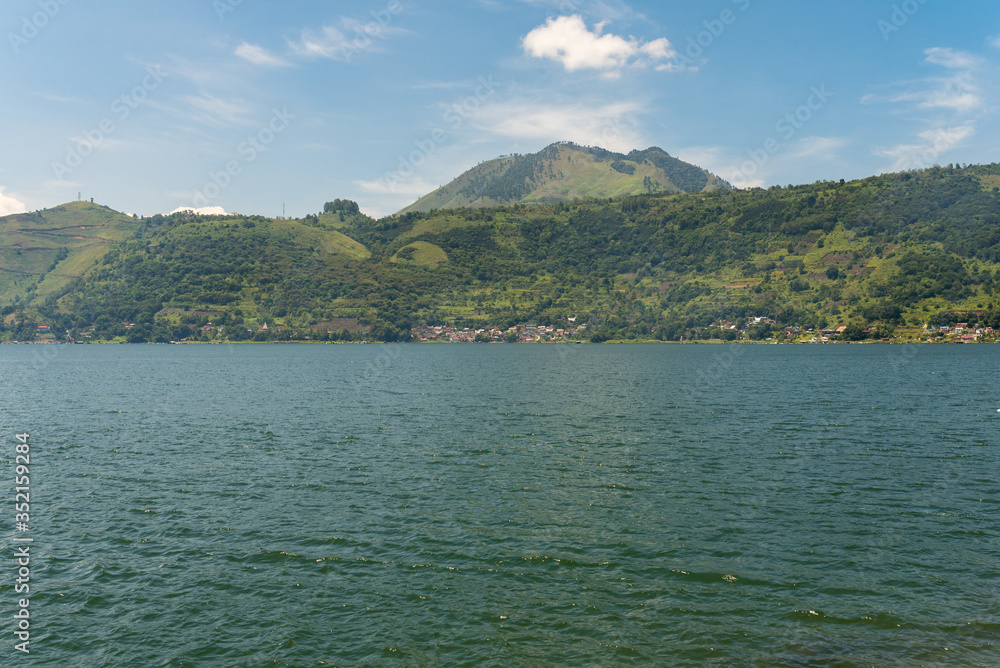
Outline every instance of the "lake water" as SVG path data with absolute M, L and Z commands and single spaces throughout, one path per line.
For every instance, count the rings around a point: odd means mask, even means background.
M 0 515 L 0 666 L 1000 666 L 1000 346 L 901 346 L 291 345 L 278 346 L 0 346 L 3 511 Z M 31 536 L 30 656 L 15 651 L 15 538 Z M 31 525 L 27 534 L 14 531 L 14 433 L 31 434 Z

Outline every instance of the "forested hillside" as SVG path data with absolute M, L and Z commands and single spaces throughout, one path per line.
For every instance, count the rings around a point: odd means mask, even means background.
M 496 207 L 521 203 L 550 203 L 588 197 L 604 198 L 657 193 L 707 192 L 717 189 L 732 189 L 731 185 L 713 174 L 671 156 L 661 149 L 654 147 L 641 151 L 635 150 L 626 155 L 594 147 L 586 147 L 564 142 L 551 145 L 535 154 L 508 156 L 482 163 L 404 209 L 399 213 L 422 212 L 440 209 Z
M 185 214 L 143 220 L 131 238 L 118 242 L 81 277 L 44 297 L 20 298 L 5 304 L 2 337 L 22 340 L 36 336 L 37 325 L 49 325 L 51 336 L 142 341 L 297 338 L 407 340 L 412 328 L 432 323 L 474 328 L 587 322 L 587 339 L 734 338 L 736 325 L 753 338 L 787 327 L 821 329 L 847 325 L 855 338 L 921 333 L 923 326 L 972 321 L 1000 327 L 1000 165 L 939 168 L 848 182 L 824 182 L 796 187 L 580 200 L 575 202 L 415 212 L 374 220 L 358 213 L 354 202 L 329 203 L 323 214 L 292 221 L 247 217 L 208 217 Z M 750 318 L 763 318 L 766 326 L 747 326 Z

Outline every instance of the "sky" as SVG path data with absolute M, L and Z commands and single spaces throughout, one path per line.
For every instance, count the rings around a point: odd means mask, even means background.
M 389 215 L 483 161 L 514 153 L 533 153 L 558 140 L 625 152 L 655 146 L 744 187 L 810 183 L 947 164 L 1000 163 L 1000 4 L 993 0 L 842 0 L 820 3 L 797 0 L 369 0 L 270 2 L 262 0 L 6 0 L 0 21 L 0 215 L 47 208 L 83 197 L 126 213 L 150 215 L 184 207 L 269 216 L 304 217 L 336 198 L 356 200 L 370 216 Z

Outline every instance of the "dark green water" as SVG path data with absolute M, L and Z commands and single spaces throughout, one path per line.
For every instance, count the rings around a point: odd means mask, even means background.
M 0 347 L 0 425 L 3 441 L 0 583 L 0 666 L 1000 666 L 1000 347 L 811 346 L 390 346 L 128 346 Z M 32 433 L 32 653 L 27 658 L 14 650 L 13 434 Z

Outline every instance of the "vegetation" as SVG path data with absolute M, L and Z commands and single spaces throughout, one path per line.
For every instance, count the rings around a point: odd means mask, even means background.
M 589 197 L 603 198 L 652 193 L 679 193 L 732 188 L 730 184 L 699 168 L 672 157 L 661 149 L 655 147 L 625 155 L 593 147 L 584 147 L 569 143 L 557 143 L 535 154 L 509 156 L 481 164 L 462 175 L 449 184 L 422 198 L 399 213 L 468 207 L 482 208 L 532 202 L 550 202 Z
M 129 238 L 146 225 L 144 221 L 115 212 L 108 208 L 88 202 L 74 202 L 47 210 L 0 218 L 0 307 L 8 306 L 18 307 L 63 288 L 73 279 L 82 275 L 107 252 L 114 242 Z
M 185 213 L 136 221 L 113 213 L 110 224 L 121 237 L 67 279 L 63 270 L 83 249 L 52 243 L 30 279 L 47 290 L 9 289 L 3 293 L 1 338 L 23 340 L 38 336 L 38 325 L 49 325 L 49 336 L 131 341 L 324 339 L 407 340 L 412 328 L 430 325 L 506 329 L 522 323 L 560 326 L 571 318 L 588 325 L 588 340 L 766 339 L 787 337 L 786 328 L 823 330 L 843 326 L 842 339 L 925 337 L 938 326 L 977 322 L 1000 329 L 1000 190 L 1000 165 L 934 168 L 849 182 L 825 182 L 786 188 L 646 195 L 406 213 L 375 221 L 358 212 L 354 203 L 336 200 L 315 216 L 289 221 L 250 217 L 208 217 Z M 18 257 L 6 232 L 2 258 Z M 4 231 L 30 227 L 6 217 Z M 45 218 L 68 215 L 62 207 L 36 215 Z M 609 154 L 607 166 L 622 158 Z

